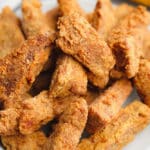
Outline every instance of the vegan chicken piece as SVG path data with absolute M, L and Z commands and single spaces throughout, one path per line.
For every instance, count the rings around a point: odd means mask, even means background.
M 114 26 L 116 22 L 116 20 L 114 10 L 112 6 L 112 4 L 110 0 L 97 0 L 96 6 L 95 8 L 91 22 L 91 25 L 97 30 L 100 35 L 106 39 L 108 34 L 110 31 Z
M 57 0 L 59 5 L 60 13 L 61 16 L 67 16 L 71 14 L 76 12 L 80 14 L 82 16 L 86 16 L 86 14 L 83 10 L 78 3 L 78 1 L 76 0 Z
M 99 129 L 105 126 L 113 120 L 118 114 L 123 104 L 128 97 L 132 91 L 132 89 L 133 89 L 130 81 L 126 79 L 122 79 L 117 81 L 103 93 L 99 93 L 101 94 L 96 98 L 94 102 L 89 105 L 89 110 L 87 126 L 87 130 L 88 132 L 93 134 L 94 133 Z
M 24 41 L 24 37 L 22 32 L 21 31 L 20 26 L 20 22 L 19 20 L 9 7 L 5 7 L 2 11 L 2 13 L 0 15 L 0 58 L 2 58 L 6 56 L 8 54 L 12 53 L 14 49 L 18 48 L 23 42 Z
M 119 70 L 125 73 L 128 78 L 133 78 L 138 71 L 139 63 L 140 58 L 142 54 L 142 50 L 144 34 L 143 33 L 148 22 L 148 13 L 145 7 L 140 6 L 136 8 L 119 22 L 117 26 L 115 27 L 109 35 L 108 41 L 109 45 L 113 51 L 114 54 L 116 58 L 116 66 L 117 70 Z
M 28 149 L 33 150 L 41 150 L 43 145 L 45 144 L 47 139 L 43 132 L 42 131 L 39 131 L 35 132 L 29 135 L 25 136 L 20 134 L 12 136 L 2 136 L 1 138 L 3 146 L 7 149 L 5 150 L 30 150 Z
M 93 135 L 90 137 L 86 139 L 81 140 L 81 142 L 78 146 L 77 150 L 109 150 L 107 149 L 115 150 L 119 150 L 123 148 L 123 146 L 124 146 L 133 140 L 136 134 L 145 128 L 150 122 L 150 108 L 148 107 L 144 104 L 140 102 L 136 101 L 132 103 L 120 112 L 118 118 L 113 121 L 104 128 L 99 130 Z
M 134 78 L 134 81 L 133 79 L 136 88 L 141 98 L 144 102 L 145 103 L 149 106 L 150 106 L 150 61 L 146 59 L 141 59 L 138 73 L 136 75 Z
M 50 96 L 55 98 L 56 97 L 62 97 L 62 98 L 69 95 L 74 94 L 81 95 L 85 95 L 85 94 L 87 90 L 87 76 L 85 71 L 81 65 L 75 60 L 70 56 L 68 56 L 63 54 L 61 55 L 60 55 L 57 61 L 56 69 L 55 70 L 52 79 L 50 87 L 49 94 Z
M 59 35 L 58 34 L 57 44 L 61 49 L 64 52 L 70 55 L 71 55 L 89 69 L 88 77 L 94 85 L 101 87 L 99 88 L 104 88 L 108 81 L 109 77 L 109 72 L 113 67 L 115 63 L 112 53 L 106 42 L 101 38 L 95 30 L 83 17 L 76 13 L 73 14 L 68 16 L 61 17 L 58 23 Z
M 86 102 L 83 98 L 80 98 L 76 97 L 70 104 L 67 108 L 62 115 L 59 120 L 59 122 L 56 126 L 53 133 L 51 134 L 43 148 L 45 150 L 75 150 L 85 126 L 87 118 L 88 110 L 88 108 Z

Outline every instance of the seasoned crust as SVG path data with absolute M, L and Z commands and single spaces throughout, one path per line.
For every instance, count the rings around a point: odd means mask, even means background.
M 106 85 L 109 72 L 113 67 L 115 62 L 111 51 L 108 46 L 106 42 L 102 40 L 98 34 L 85 19 L 75 12 L 74 14 L 67 16 L 61 18 L 58 23 L 59 34 L 56 42 L 59 47 L 60 47 L 62 51 L 73 56 L 75 58 L 90 70 L 91 74 L 92 74 L 96 77 L 94 78 L 99 78 L 101 82 L 98 86 L 102 88 Z

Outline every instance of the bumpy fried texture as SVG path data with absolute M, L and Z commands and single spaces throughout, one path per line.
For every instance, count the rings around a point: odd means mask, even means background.
M 57 22 L 59 15 L 59 8 L 57 7 L 55 8 L 54 8 L 50 10 L 46 13 L 46 17 L 48 21 L 48 23 L 50 28 L 55 31 L 56 30 Z
M 103 127 L 112 121 L 117 115 L 120 110 L 122 105 L 128 97 L 132 91 L 132 87 L 130 81 L 126 79 L 122 79 L 117 81 L 103 93 L 98 96 L 94 102 L 89 106 L 89 111 L 87 127 L 87 131 L 90 133 L 95 133 L 98 129 Z
M 49 98 L 48 93 L 49 92 L 46 91 L 42 92 L 38 95 L 34 97 L 23 101 L 22 107 L 22 111 L 20 117 L 19 125 L 19 129 L 22 134 L 30 134 L 34 131 L 40 128 L 41 126 L 54 118 L 53 107 L 53 103 L 52 99 Z
M 76 13 L 73 14 L 68 16 L 66 16 L 61 18 L 58 23 L 59 35 L 58 34 L 57 44 L 62 50 L 64 52 L 71 55 L 75 58 L 90 70 L 90 72 L 88 76 L 91 81 L 92 79 L 92 83 L 101 88 L 104 88 L 108 81 L 108 75 L 110 70 L 114 65 L 115 62 L 112 53 L 107 44 L 107 43 L 100 38 L 98 34 L 85 19 Z M 99 81 L 97 84 L 97 80 Z
M 47 139 L 43 132 L 39 131 L 37 132 L 33 132 L 35 133 L 26 136 L 19 134 L 20 135 L 10 136 L 2 136 L 1 138 L 3 146 L 7 149 L 5 150 L 30 150 L 28 149 L 33 150 L 41 150 L 43 145 L 44 145 Z
M 140 58 L 142 53 L 141 51 L 143 43 L 144 33 L 143 35 L 144 26 L 145 28 L 148 22 L 148 13 L 146 9 L 144 7 L 140 6 L 136 8 L 129 14 L 123 19 L 122 19 L 119 23 L 112 31 L 109 35 L 108 41 L 109 45 L 112 49 L 114 54 L 116 57 L 116 68 L 119 70 L 124 72 L 128 78 L 130 78 L 134 77 L 138 70 L 139 64 L 139 58 Z
M 113 8 L 111 3 L 110 0 L 97 0 L 97 2 L 94 12 L 91 24 L 92 24 L 93 27 L 98 31 L 100 35 L 106 39 L 107 37 L 107 35 L 114 25 L 115 25 L 116 21 L 116 20 Z
M 87 118 L 88 110 L 86 102 L 83 98 L 80 98 L 76 97 L 73 102 L 72 101 L 60 118 L 58 125 L 57 124 L 54 130 L 54 131 L 44 146 L 43 150 L 75 150 L 85 126 Z
M 59 15 L 64 16 L 66 16 L 76 12 L 83 16 L 85 16 L 86 15 L 84 11 L 82 9 L 78 3 L 77 0 L 57 0 L 59 5 L 59 7 L 61 14 Z
M 19 20 L 12 11 L 9 7 L 5 7 L 2 11 L 2 13 L 0 15 L 0 58 L 2 58 L 6 56 L 6 55 L 11 53 L 15 49 L 19 47 L 24 40 L 24 37 L 22 33 L 20 28 L 20 24 Z
M 110 78 L 113 79 L 120 79 L 124 77 L 126 77 L 124 73 L 120 71 L 116 70 L 116 68 L 113 68 L 110 72 Z
M 141 98 L 144 102 L 145 103 L 150 106 L 150 61 L 145 59 L 142 59 L 140 62 L 139 70 L 134 79 L 134 83 L 137 90 Z
M 109 150 L 107 149 L 116 150 L 120 150 L 124 146 L 134 139 L 134 137 L 137 133 L 145 128 L 150 122 L 150 109 L 144 104 L 140 102 L 136 101 L 135 101 L 120 112 L 118 118 L 104 128 L 98 131 L 88 139 L 83 139 L 79 145 L 77 149 L 78 150 Z
M 117 18 L 117 22 L 121 21 L 119 20 L 122 19 L 126 16 L 131 12 L 133 11 L 134 7 L 125 3 L 118 5 L 116 9 L 115 10 L 115 17 Z
M 32 38 L 23 43 L 22 45 L 11 54 L 5 57 L 4 59 L 0 60 L 0 92 L 0 100 L 2 101 L 14 99 L 20 95 L 28 91 L 36 77 L 42 69 L 43 65 L 44 65 L 48 58 L 47 52 L 45 48 L 45 47 L 49 46 L 51 42 L 49 38 L 47 36 L 39 35 L 38 37 Z
M 54 73 L 52 79 L 50 87 L 49 94 L 52 97 L 64 97 L 69 95 L 73 93 L 74 94 L 81 95 L 85 95 L 85 94 L 87 90 L 87 76 L 85 71 L 81 65 L 75 60 L 70 56 L 69 56 L 62 54 L 58 59 L 56 68 Z
M 23 20 L 22 23 L 23 29 L 26 36 L 26 37 L 35 36 L 39 34 L 48 34 L 52 32 L 52 31 L 49 26 L 48 23 L 48 21 L 42 12 L 41 8 L 41 4 L 39 0 L 23 0 L 22 3 Z

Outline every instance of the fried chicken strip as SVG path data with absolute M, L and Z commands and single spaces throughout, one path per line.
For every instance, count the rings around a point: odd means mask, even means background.
M 111 47 L 116 58 L 116 66 L 117 70 L 119 70 L 125 73 L 128 78 L 130 78 L 134 77 L 138 70 L 139 64 L 139 60 L 142 54 L 142 52 L 141 50 L 143 45 L 143 41 L 144 35 L 143 33 L 146 26 L 148 22 L 148 13 L 145 7 L 140 6 L 134 9 L 134 10 L 118 23 L 118 24 L 112 31 L 109 35 L 108 42 L 110 47 Z
M 89 107 L 89 113 L 88 117 L 87 130 L 88 132 L 93 134 L 94 133 L 99 129 L 105 126 L 109 123 L 116 117 L 117 117 L 118 113 L 120 110 L 122 105 L 128 97 L 132 91 L 132 86 L 129 80 L 125 79 L 121 79 L 121 80 L 116 81 L 113 85 L 108 88 L 105 92 L 100 94 L 96 99 Z
M 115 62 L 112 53 L 107 44 L 107 43 L 100 38 L 98 34 L 85 19 L 76 13 L 73 14 L 68 16 L 63 17 L 59 20 L 58 25 L 59 33 L 57 41 L 57 45 L 61 48 L 62 51 L 70 55 L 71 55 L 89 69 L 90 72 L 88 76 L 89 79 L 92 80 L 92 83 L 101 88 L 104 88 L 108 81 L 109 72 L 113 67 Z M 96 80 L 99 80 L 99 83 L 97 84 Z
M 113 121 L 104 128 L 98 131 L 88 139 L 83 139 L 81 142 L 78 146 L 77 150 L 97 150 L 95 149 L 102 150 L 107 150 L 109 149 L 114 150 L 118 150 L 123 148 L 123 146 L 124 146 L 133 140 L 135 135 L 146 127 L 150 122 L 150 109 L 144 104 L 140 102 L 136 101 L 132 103 L 120 112 L 118 117 L 117 119 Z
M 53 133 L 52 133 L 43 148 L 45 150 L 75 150 L 85 126 L 87 118 L 88 110 L 86 102 L 83 98 L 80 98 L 76 97 L 73 102 L 72 101 L 60 118 L 59 122 L 56 126 Z
M 68 56 L 63 54 L 61 55 L 60 55 L 57 61 L 57 63 L 55 71 L 53 75 L 50 87 L 49 94 L 50 96 L 55 98 L 56 97 L 62 97 L 62 98 L 69 95 L 74 94 L 81 95 L 85 95 L 85 94 L 87 90 L 87 76 L 85 71 L 81 65 L 75 60 L 70 56 Z
M 5 7 L 2 11 L 2 13 L 0 15 L 0 58 L 3 58 L 8 54 L 12 53 L 14 49 L 18 48 L 23 42 L 24 41 L 24 37 L 21 31 L 20 26 L 20 22 L 19 20 L 9 7 Z
M 30 150 L 28 149 L 33 150 L 41 150 L 43 146 L 46 142 L 47 138 L 46 137 L 42 131 L 38 131 L 26 136 L 20 134 L 12 136 L 5 136 L 1 137 L 2 142 L 3 146 L 7 149 L 5 150 Z
M 136 75 L 134 78 L 134 83 L 139 95 L 144 102 L 145 103 L 149 106 L 150 106 L 150 61 L 145 59 L 141 59 L 138 73 Z
M 95 8 L 91 22 L 91 25 L 98 31 L 100 35 L 106 39 L 108 34 L 114 25 L 115 25 L 116 21 L 114 10 L 112 6 L 112 2 L 111 4 L 110 0 L 97 0 L 96 6 Z
M 64 16 L 66 16 L 76 12 L 83 16 L 86 16 L 85 12 L 84 12 L 78 3 L 77 0 L 57 0 L 59 5 L 59 7 L 61 14 L 59 15 Z

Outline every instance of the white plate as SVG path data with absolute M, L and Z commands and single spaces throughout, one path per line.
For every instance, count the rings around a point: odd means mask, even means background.
M 137 135 L 134 141 L 127 145 L 124 149 L 125 150 L 150 150 L 150 124 L 146 129 Z M 5 0 L 0 2 L 0 11 L 5 5 L 6 7 L 6 4 L 10 6 L 15 9 L 17 15 L 21 15 L 20 7 L 17 7 L 20 5 L 21 1 L 19 0 Z M 80 3 L 83 8 L 88 12 L 93 10 L 96 2 L 96 0 L 79 0 Z M 57 1 L 55 0 L 41 0 L 43 5 L 43 11 L 45 12 L 50 9 L 55 7 L 56 5 L 57 7 Z M 126 104 L 131 102 L 133 100 L 137 98 L 139 98 L 138 97 L 135 91 L 134 91 L 129 98 L 126 103 Z M 120 3 L 120 0 L 112 0 L 114 5 Z M 2 150 L 1 146 L 0 149 L 1 150 Z

